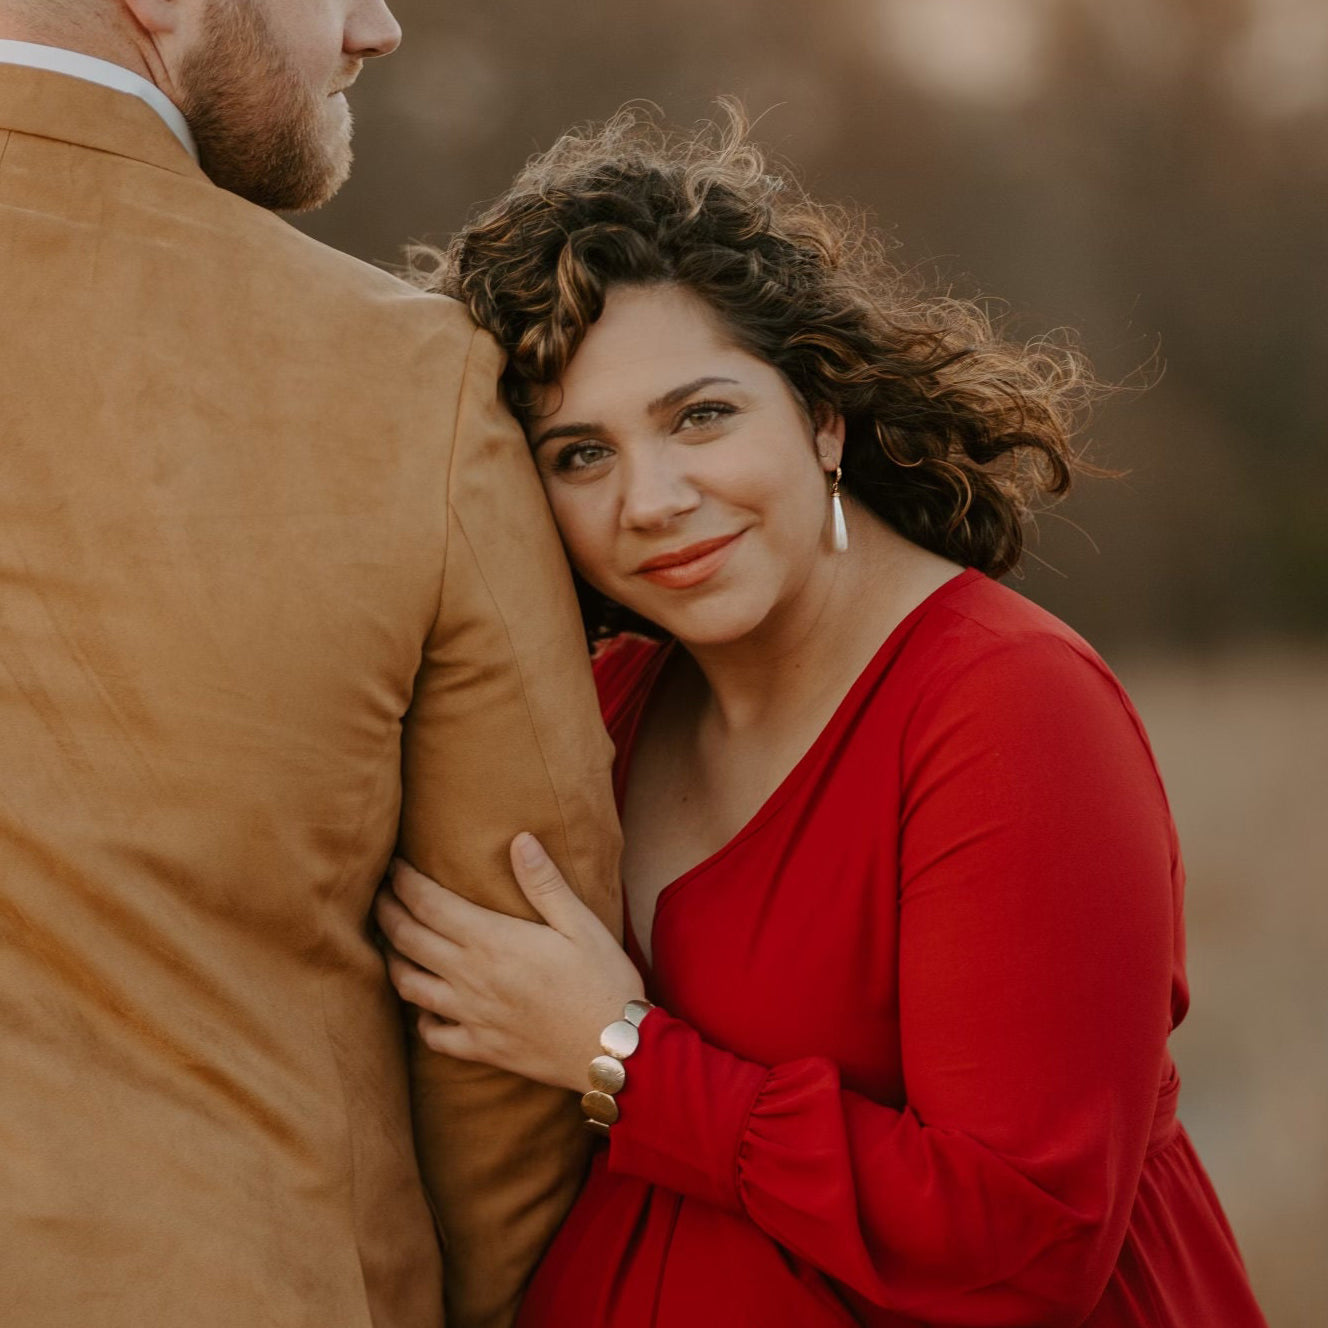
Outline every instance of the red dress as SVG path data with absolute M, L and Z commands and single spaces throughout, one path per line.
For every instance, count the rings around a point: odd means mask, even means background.
M 801 761 L 732 841 L 664 889 L 653 926 L 653 972 L 632 945 L 655 1003 L 618 1099 L 622 1115 L 527 1293 L 521 1328 L 828 1328 L 832 1325 L 1091 1325 L 1095 1328 L 1240 1328 L 1263 1324 L 1230 1230 L 1175 1109 L 1179 1084 L 1165 1042 L 1187 1007 L 1181 916 L 1182 871 L 1169 810 L 1139 718 L 1108 669 L 1075 633 L 1013 592 L 969 570 L 936 591 L 892 632 Z M 603 711 L 617 748 L 620 802 L 636 727 L 666 649 L 623 637 L 596 661 Z

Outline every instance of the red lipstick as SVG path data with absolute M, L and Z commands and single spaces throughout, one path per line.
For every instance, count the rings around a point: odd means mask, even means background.
M 672 589 L 686 589 L 700 584 L 715 574 L 727 561 L 732 547 L 742 531 L 735 534 L 702 541 L 647 559 L 635 571 L 655 584 Z

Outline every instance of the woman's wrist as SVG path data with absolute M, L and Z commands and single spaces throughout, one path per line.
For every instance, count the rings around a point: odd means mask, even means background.
M 634 967 L 630 972 L 631 981 L 620 981 L 605 985 L 605 993 L 580 1005 L 583 1012 L 574 1017 L 566 1016 L 565 1036 L 558 1038 L 557 1063 L 559 1067 L 556 1077 L 548 1080 L 572 1091 L 579 1097 L 593 1087 L 589 1077 L 589 1065 L 594 1058 L 604 1054 L 601 1042 L 603 1030 L 610 1024 L 622 1018 L 624 1009 L 633 1001 L 645 1002 L 644 985 Z

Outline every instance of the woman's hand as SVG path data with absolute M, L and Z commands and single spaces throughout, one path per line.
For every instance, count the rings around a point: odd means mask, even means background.
M 548 926 L 483 908 L 443 887 L 399 860 L 393 863 L 390 886 L 379 891 L 375 916 L 391 947 L 387 957 L 391 979 L 402 998 L 418 1006 L 420 1035 L 429 1048 L 464 1060 L 481 1062 L 553 1085 L 585 1092 L 589 1061 L 599 1053 L 599 1032 L 622 1015 L 625 1002 L 643 997 L 642 979 L 616 940 L 568 886 L 535 837 L 522 833 L 511 842 L 511 859 L 518 886 Z

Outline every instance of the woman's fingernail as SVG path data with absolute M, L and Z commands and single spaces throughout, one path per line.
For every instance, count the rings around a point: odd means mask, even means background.
M 517 837 L 517 849 L 518 855 L 523 864 L 528 867 L 536 867 L 542 864 L 546 859 L 546 855 L 542 847 L 534 836 L 528 833 L 524 833 Z

